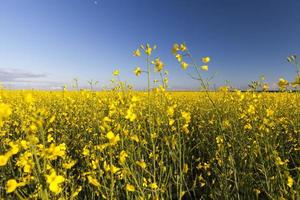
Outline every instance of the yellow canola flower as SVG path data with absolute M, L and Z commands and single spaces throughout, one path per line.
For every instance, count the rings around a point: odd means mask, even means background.
M 108 117 L 107 116 L 103 118 L 103 122 L 112 122 L 112 120 Z
M 279 85 L 280 89 L 285 89 L 288 85 L 289 84 L 288 81 L 282 78 L 280 78 L 278 82 L 278 87 Z
M 65 181 L 65 178 L 64 177 L 59 175 L 58 177 L 56 173 L 54 170 L 53 170 L 50 175 L 46 175 L 46 179 L 48 184 L 49 184 L 49 188 L 53 193 L 58 194 L 62 191 L 62 189 L 60 185 L 61 184 Z
M 202 67 L 201 65 L 201 69 L 204 71 L 208 71 L 208 66 L 207 65 L 203 65 Z
M 54 116 L 53 116 L 49 119 L 49 123 L 53 123 L 56 117 Z
M 9 144 L 11 148 L 8 153 L 11 155 L 14 155 L 18 153 L 19 151 L 19 146 L 16 144 L 12 142 L 9 143 Z
M 263 84 L 262 88 L 263 86 L 263 91 L 268 91 L 269 89 L 269 85 L 267 83 Z
M 186 45 L 182 43 L 181 45 L 180 43 L 180 50 L 184 52 L 185 51 L 187 51 L 187 49 Z
M 157 58 L 151 63 L 154 64 L 155 68 L 156 71 L 159 72 L 163 69 L 164 65 L 164 63 L 159 59 L 161 58 Z
M 10 106 L 6 104 L 2 103 L 0 103 L 0 120 L 4 118 L 6 118 L 10 116 L 12 112 L 12 110 Z
M 29 104 L 30 104 L 34 103 L 35 99 L 33 98 L 32 93 L 31 95 L 30 93 L 26 95 L 25 98 L 25 102 Z
M 120 168 L 116 167 L 115 165 L 111 165 L 110 168 L 111 173 L 114 174 L 118 172 L 119 170 L 120 172 Z
M 9 145 L 11 146 L 11 147 L 10 151 L 4 154 L 5 155 L 0 155 L 0 166 L 5 166 L 12 155 L 14 155 L 18 153 L 19 152 L 19 148 L 18 145 L 15 144 L 11 142 Z
M 54 139 L 50 133 L 47 137 L 47 140 L 50 144 L 53 140 L 54 142 Z
M 182 129 L 184 132 L 184 133 L 188 134 L 189 133 L 188 124 L 184 124 L 182 127 Z
M 139 97 L 135 96 L 134 95 L 131 99 L 132 102 L 138 102 L 139 101 Z
M 11 155 L 6 153 L 7 154 L 1 155 L 0 156 L 0 166 L 5 166 L 7 163 Z
M 135 134 L 131 136 L 130 139 L 136 142 L 137 142 L 141 141 L 139 139 L 139 137 Z
M 119 70 L 115 70 L 113 73 L 114 76 L 118 76 L 119 74 Z
M 110 166 L 106 163 L 106 161 L 103 162 L 103 167 L 105 171 L 109 171 L 110 170 Z
M 100 184 L 97 179 L 96 179 L 91 176 L 86 177 L 88 178 L 88 182 L 93 185 L 97 187 L 100 187 Z
M 282 160 L 278 155 L 275 159 L 275 164 L 279 166 L 283 165 L 287 162 L 282 161 Z
M 147 167 L 146 163 L 142 160 L 140 161 L 136 161 L 136 164 L 142 168 L 145 169 Z
M 189 169 L 188 164 L 184 164 L 183 167 L 183 173 L 187 173 Z
M 115 135 L 112 131 L 109 131 L 106 135 L 107 139 L 109 139 L 109 143 L 112 145 L 115 145 L 119 140 L 120 142 L 120 139 L 119 134 Z
M 176 54 L 175 57 L 176 57 L 178 62 L 182 62 L 182 55 L 178 54 Z
M 148 186 L 152 189 L 154 190 L 158 188 L 158 185 L 154 182 L 155 183 L 150 183 Z
M 141 68 L 140 67 L 136 67 L 134 71 L 134 73 L 136 76 L 140 76 L 142 72 Z
M 256 114 L 255 113 L 255 107 L 253 105 L 249 105 L 247 112 L 252 115 Z
M 266 109 L 267 118 L 268 117 L 270 117 L 274 115 L 274 110 L 273 110 L 270 108 Z
M 29 143 L 25 140 L 21 140 L 20 143 L 21 147 L 25 149 L 28 149 L 29 147 Z
M 177 53 L 180 49 L 178 44 L 176 42 L 173 46 L 172 51 L 173 54 L 177 54 Z
M 222 136 L 217 136 L 216 138 L 216 142 L 218 145 L 223 144 L 224 140 Z
M 188 64 L 185 62 L 181 62 L 181 67 L 184 71 L 185 70 L 188 68 Z
M 130 120 L 132 123 L 136 118 L 137 117 L 135 113 L 132 112 L 132 109 L 128 109 L 127 112 L 127 116 L 126 114 L 125 118 Z
M 203 63 L 209 63 L 210 61 L 210 57 L 203 57 L 202 60 Z
M 58 158 L 56 157 L 61 157 L 63 158 L 65 156 L 66 152 L 66 145 L 67 144 L 63 143 L 57 146 L 53 143 L 51 143 L 49 148 L 45 151 L 47 151 L 47 158 L 51 160 L 54 160 Z
M 119 162 L 121 165 L 125 164 L 126 160 L 126 157 L 128 157 L 128 155 L 123 149 L 120 153 L 119 158 Z
M 205 180 L 201 174 L 199 177 L 198 175 L 198 179 L 200 183 L 200 186 L 203 187 L 206 185 Z
M 18 186 L 18 182 L 14 179 L 9 179 L 6 184 L 6 191 L 7 193 L 11 193 L 15 191 L 16 190 Z
M 151 55 L 152 51 L 152 49 L 148 43 L 146 46 L 145 52 L 149 57 Z
M 114 174 L 121 170 L 121 169 L 112 164 L 112 165 L 107 164 L 107 163 L 105 160 L 103 163 L 103 167 L 106 172 L 110 172 L 109 171 L 113 174 Z
M 85 156 L 89 156 L 90 154 L 90 150 L 86 147 L 88 146 L 85 146 L 82 152 L 83 155 Z
M 186 119 L 185 120 L 186 125 L 187 124 L 190 123 L 191 119 L 191 116 L 189 112 L 187 112 L 183 111 L 182 113 L 181 111 L 182 118 Z
M 139 49 L 138 49 L 134 51 L 133 56 L 137 56 L 137 57 L 141 56 L 141 53 Z
M 82 190 L 82 186 L 79 186 L 71 196 L 71 199 L 73 199 L 78 196 L 78 195 Z
M 294 183 L 294 181 L 292 177 L 290 176 L 288 176 L 287 181 L 288 188 L 289 186 L 291 189 Z
M 29 127 L 30 132 L 33 133 L 37 133 L 38 132 L 38 128 L 35 124 L 31 124 Z
M 126 190 L 130 192 L 134 192 L 135 191 L 135 187 L 133 185 L 129 184 L 126 185 Z
M 30 173 L 31 172 L 33 167 L 34 167 L 34 163 L 31 158 L 32 158 L 32 153 L 28 151 L 25 152 L 19 156 L 19 157 L 17 161 L 16 165 L 20 167 L 23 167 L 23 171 L 26 173 Z
M 63 164 L 63 168 L 68 169 L 70 169 L 78 162 L 74 160 L 69 161 L 71 162 L 65 163 Z
M 249 123 L 247 123 L 244 127 L 244 129 L 249 130 L 253 129 L 252 128 L 252 125 Z
M 172 126 L 175 122 L 175 120 L 173 119 L 169 119 L 169 126 Z
M 174 110 L 175 112 L 174 107 L 175 106 L 171 106 L 170 107 L 169 106 L 167 110 L 167 114 L 170 118 L 171 117 L 174 115 Z
M 24 165 L 23 171 L 26 173 L 30 173 L 32 171 L 33 165 L 34 164 L 28 164 L 28 163 Z

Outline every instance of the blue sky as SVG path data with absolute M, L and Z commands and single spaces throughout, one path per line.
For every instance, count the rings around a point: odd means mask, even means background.
M 273 83 L 281 77 L 292 80 L 295 69 L 286 62 L 286 57 L 291 54 L 299 54 L 300 50 L 300 1 L 294 0 L 96 0 L 0 0 L 0 80 L 10 87 L 35 88 L 55 88 L 64 84 L 70 84 L 73 78 L 78 77 L 80 86 L 86 86 L 89 79 L 98 80 L 101 86 L 108 85 L 113 69 L 120 69 L 121 79 L 130 82 L 137 88 L 143 88 L 146 84 L 146 77 L 136 77 L 132 72 L 137 65 L 143 67 L 144 61 L 140 58 L 131 57 L 133 50 L 143 43 L 157 44 L 158 48 L 153 56 L 159 56 L 165 63 L 170 73 L 170 86 L 174 89 L 193 89 L 198 83 L 192 80 L 183 72 L 171 53 L 171 47 L 174 42 L 185 42 L 195 58 L 200 62 L 202 56 L 210 56 L 212 60 L 209 66 L 209 72 L 205 72 L 205 76 L 218 72 L 213 81 L 216 85 L 223 85 L 227 79 L 236 87 L 243 87 L 263 74 L 268 82 Z

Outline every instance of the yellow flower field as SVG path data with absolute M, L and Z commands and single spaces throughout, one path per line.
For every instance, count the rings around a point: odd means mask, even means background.
M 244 92 L 225 86 L 216 91 L 209 90 L 209 81 L 202 78 L 202 73 L 206 73 L 211 57 L 203 57 L 201 66 L 194 63 L 191 54 L 184 44 L 175 44 L 172 51 L 183 70 L 195 69 L 195 75 L 189 74 L 191 78 L 199 81 L 201 92 L 168 92 L 168 72 L 164 70 L 164 62 L 159 58 L 151 58 L 153 50 L 157 47 L 146 44 L 134 51 L 133 56 L 146 56 L 146 70 L 138 66 L 134 71 L 137 77 L 146 74 L 148 82 L 147 91 L 135 91 L 119 79 L 120 70 L 114 70 L 114 89 L 100 92 L 94 91 L 91 80 L 91 90 L 67 90 L 66 86 L 62 91 L 14 90 L 0 89 L 0 139 L 2 144 L 0 148 L 0 199 L 146 199 L 300 199 L 300 92 L 289 92 L 289 82 L 281 78 L 278 83 L 281 92 L 266 92 L 268 85 L 263 82 L 253 82 L 249 91 Z M 152 80 L 152 73 L 159 73 L 161 80 Z M 152 87 L 151 81 L 158 83 L 158 87 Z M 260 92 L 254 91 L 261 87 Z
M 2 144 L 0 148 L 0 195 L 2 199 L 176 199 L 183 197 L 189 199 L 230 199 L 234 198 L 251 199 L 299 199 L 300 151 L 299 123 L 300 109 L 300 93 L 277 93 L 229 92 L 225 90 L 217 92 L 209 92 L 209 99 L 205 92 L 174 92 L 154 91 L 150 93 L 150 110 L 148 110 L 148 93 L 130 91 L 122 92 L 115 91 L 103 92 L 81 91 L 14 91 L 0 90 L 0 137 Z

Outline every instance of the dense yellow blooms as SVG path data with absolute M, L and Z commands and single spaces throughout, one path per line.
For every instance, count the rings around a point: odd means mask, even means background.
M 151 92 L 152 102 L 150 112 L 154 118 L 148 119 L 147 93 L 131 91 L 127 93 L 117 92 L 93 92 L 87 91 L 71 92 L 2 91 L 2 99 L 8 112 L 3 112 L 1 131 L 6 133 L 0 136 L 3 144 L 0 148 L 0 169 L 4 172 L 2 185 L 6 190 L 1 195 L 10 195 L 38 185 L 29 195 L 47 195 L 42 191 L 46 191 L 49 198 L 64 197 L 79 197 L 85 195 L 91 197 L 92 193 L 100 198 L 110 197 L 110 194 L 118 196 L 125 192 L 133 198 L 141 197 L 145 194 L 154 195 L 154 191 L 161 197 L 166 197 L 167 184 L 177 185 L 182 179 L 186 180 L 189 187 L 198 186 L 195 192 L 203 195 L 201 188 L 214 192 L 209 186 L 221 181 L 221 177 L 226 175 L 231 181 L 235 177 L 232 171 L 219 172 L 220 169 L 236 166 L 235 162 L 245 162 L 244 169 L 240 169 L 249 176 L 257 176 L 255 170 L 263 170 L 260 166 L 264 163 L 269 166 L 272 173 L 268 178 L 273 187 L 280 187 L 294 191 L 298 185 L 297 172 L 291 170 L 300 166 L 291 162 L 292 158 L 296 160 L 300 147 L 299 141 L 295 139 L 299 131 L 290 124 L 296 124 L 300 110 L 296 107 L 299 103 L 297 93 L 256 93 L 236 91 L 230 92 L 228 88 L 209 94 L 216 107 L 211 104 L 206 94 L 201 92 L 171 92 L 159 91 Z M 273 147 L 261 148 L 269 138 L 276 137 Z M 262 191 L 267 189 L 253 182 L 253 191 Z M 183 198 L 188 194 L 183 187 L 177 194 Z M 222 118 L 218 117 L 216 108 L 223 110 Z M 283 154 L 281 149 L 287 149 L 290 154 Z M 14 170 L 22 173 L 12 175 Z M 275 173 L 280 173 L 282 178 L 277 177 Z M 286 105 L 286 98 L 292 103 Z M 266 180 L 257 178 L 256 182 Z M 251 163 L 250 156 L 256 161 Z M 258 193 L 253 192 L 253 195 L 263 195 Z
M 184 119 L 186 124 L 189 124 L 191 120 L 191 116 L 190 113 L 183 111 L 182 110 L 181 114 Z
M 12 111 L 12 110 L 9 105 L 2 103 L 0 103 L 0 120 L 3 118 L 5 118 L 11 115 Z
M 136 118 L 137 117 L 136 114 L 131 110 L 133 109 L 128 109 L 127 112 L 126 116 L 125 117 L 125 118 L 130 120 L 132 123 Z
M 62 91 L 10 90 L 0 89 L 0 198 L 7 199 L 173 199 L 298 199 L 300 179 L 300 144 L 299 135 L 300 97 L 298 93 L 285 90 L 299 86 L 297 76 L 293 84 L 282 78 L 278 83 L 281 92 L 267 92 L 270 86 L 264 82 L 259 83 L 261 92 L 236 90 L 229 85 L 221 86 L 218 91 L 211 91 L 204 72 L 208 70 L 209 57 L 203 57 L 198 66 L 197 59 L 192 58 L 190 51 L 182 42 L 173 45 L 172 51 L 180 67 L 193 79 L 199 81 L 201 92 L 171 92 L 168 88 L 168 75 L 163 62 L 158 58 L 152 59 L 156 46 L 142 45 L 134 52 L 134 56 L 144 56 L 146 61 L 145 66 L 134 69 L 135 75 L 145 74 L 149 84 L 146 91 L 134 91 L 131 86 L 119 81 L 120 70 L 113 71 L 114 80 L 112 90 L 98 92 L 93 90 L 67 90 L 65 86 Z M 287 59 L 293 63 L 296 58 L 292 56 Z

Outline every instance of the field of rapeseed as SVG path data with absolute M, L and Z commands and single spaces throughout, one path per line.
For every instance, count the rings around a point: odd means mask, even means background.
M 148 45 L 142 46 L 134 52 L 134 56 L 146 56 L 146 68 L 138 67 L 133 72 L 138 76 L 145 74 L 148 80 L 148 91 L 143 92 L 133 91 L 126 84 L 116 81 L 116 87 L 110 91 L 98 92 L 89 90 L 75 91 L 40 91 L 28 90 L 20 91 L 0 90 L 0 199 L 177 199 L 300 199 L 300 93 L 284 91 L 276 93 L 232 90 L 224 86 L 218 91 L 209 91 L 209 83 L 200 75 L 208 70 L 209 57 L 204 57 L 200 66 L 195 63 L 185 45 L 174 45 L 173 52 L 184 71 L 194 67 L 196 76 L 190 75 L 194 79 L 198 80 L 202 91 L 198 92 L 167 92 L 168 81 L 163 62 L 159 58 L 151 59 L 153 47 Z M 159 85 L 155 90 L 151 86 L 153 72 L 160 75 Z M 280 78 L 279 85 L 282 90 L 290 84 L 285 80 Z M 120 71 L 116 70 L 113 75 L 118 77 Z M 263 84 L 262 89 L 268 88 Z

